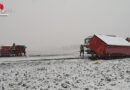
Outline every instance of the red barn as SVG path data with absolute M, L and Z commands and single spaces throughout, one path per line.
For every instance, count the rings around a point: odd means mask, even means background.
M 115 57 L 120 56 L 130 56 L 130 43 L 124 39 L 120 37 L 105 35 L 94 35 L 90 43 L 89 48 L 99 57 L 108 57 L 117 56 Z

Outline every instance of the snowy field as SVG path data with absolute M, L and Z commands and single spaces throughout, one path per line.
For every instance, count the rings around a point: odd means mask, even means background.
M 74 55 L 67 55 L 63 56 L 47 56 L 37 57 L 39 56 L 33 57 L 16 57 L 0 58 L 0 90 L 130 90 L 130 58 L 123 59 L 107 60 L 91 60 L 86 57 L 85 59 L 79 59 L 79 57 Z

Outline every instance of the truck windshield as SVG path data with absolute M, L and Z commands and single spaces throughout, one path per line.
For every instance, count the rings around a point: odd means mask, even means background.
M 85 43 L 90 43 L 91 39 L 92 38 L 87 38 L 86 40 L 85 38 Z

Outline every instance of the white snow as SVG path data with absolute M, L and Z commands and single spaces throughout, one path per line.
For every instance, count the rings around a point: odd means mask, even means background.
M 130 90 L 130 59 L 128 58 L 124 59 L 106 60 L 96 60 L 94 61 L 87 58 L 83 59 L 77 59 L 59 60 L 53 60 L 53 58 L 65 58 L 70 56 L 63 56 L 59 57 L 54 56 L 56 57 L 48 57 L 49 60 L 44 61 L 45 57 L 23 57 L 23 61 L 21 56 L 21 58 L 0 58 L 2 61 L 0 64 L 0 90 Z M 3 59 L 4 60 L 6 61 L 4 63 Z
M 120 37 L 114 36 L 116 37 L 112 36 L 104 35 L 100 35 L 96 34 L 96 36 L 106 43 L 107 45 L 111 45 L 122 46 L 130 46 L 130 43 L 124 39 Z

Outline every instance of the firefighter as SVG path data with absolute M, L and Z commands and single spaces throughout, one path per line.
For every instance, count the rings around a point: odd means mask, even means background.
M 80 57 L 81 55 L 82 53 L 84 58 L 84 47 L 81 43 L 80 48 Z
M 25 55 L 26 57 L 26 49 L 25 51 L 26 47 L 25 45 L 23 48 L 24 57 Z
M 12 48 L 12 52 L 15 57 L 16 55 L 16 47 L 15 43 L 13 43 Z

